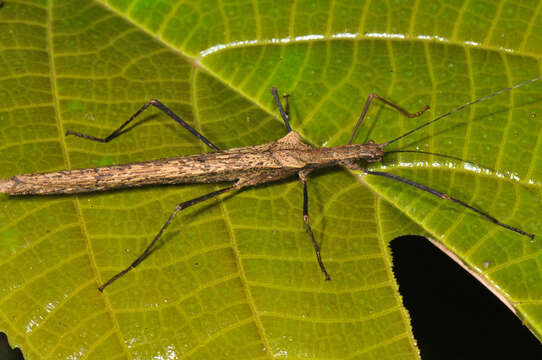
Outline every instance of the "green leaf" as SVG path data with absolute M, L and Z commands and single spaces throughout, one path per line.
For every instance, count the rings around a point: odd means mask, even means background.
M 370 166 L 400 175 L 445 192 L 508 223 L 538 236 L 534 241 L 497 226 L 466 209 L 397 182 L 336 169 L 315 172 L 309 182 L 311 222 L 333 281 L 323 281 L 302 218 L 302 187 L 296 179 L 248 189 L 190 209 L 177 216 L 148 260 L 100 294 L 97 286 L 133 261 L 164 223 L 176 204 L 220 188 L 225 185 L 162 186 L 74 196 L 0 197 L 0 328 L 28 359 L 107 358 L 343 358 L 414 359 L 419 356 L 392 272 L 388 241 L 402 234 L 424 234 L 453 255 L 504 299 L 540 339 L 542 332 L 542 228 L 540 196 L 542 173 L 541 117 L 542 85 L 535 83 L 480 103 L 389 146 L 390 150 L 405 149 L 435 152 L 470 160 L 470 164 L 444 157 L 409 153 L 392 155 Z M 107 145 L 63 135 L 68 130 L 106 136 L 149 99 L 158 98 L 222 149 L 252 145 L 278 139 L 286 133 L 268 90 L 272 86 L 290 94 L 292 127 L 314 146 L 332 146 L 346 143 L 368 93 L 374 92 L 414 112 L 430 104 L 432 112 L 411 120 L 375 102 L 355 141 L 388 141 L 431 118 L 477 98 L 539 75 L 542 44 L 538 2 L 513 2 L 355 1 L 140 1 L 6 0 L 0 11 L 0 178 L 25 173 L 101 166 L 205 152 L 207 148 L 159 111 L 149 108 L 132 130 Z

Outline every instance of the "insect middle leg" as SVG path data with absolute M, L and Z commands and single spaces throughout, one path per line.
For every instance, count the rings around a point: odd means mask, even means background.
M 126 268 L 115 275 L 98 288 L 101 293 L 108 286 L 116 280 L 121 277 L 141 263 L 151 252 L 153 247 L 174 218 L 177 213 L 189 207 L 204 201 L 215 197 L 226 192 L 238 189 L 241 187 L 237 184 L 236 184 L 229 187 L 215 191 L 179 204 L 175 208 L 160 230 L 151 242 L 139 256 L 136 260 L 135 260 Z
M 213 150 L 217 151 L 220 149 L 216 146 L 200 133 L 183 120 L 166 106 L 156 99 L 151 99 L 146 103 L 118 128 L 105 138 L 101 138 L 68 130 L 65 135 L 72 135 L 91 140 L 106 143 L 110 141 L 124 133 L 123 129 L 140 114 L 151 105 L 159 109 L 186 129 L 192 134 Z
M 379 100 L 395 109 L 405 116 L 409 118 L 413 118 L 417 117 L 421 115 L 430 108 L 427 104 L 423 109 L 415 113 L 410 113 L 397 105 L 373 93 L 368 96 L 361 114 L 355 126 L 351 136 L 349 140 L 348 145 L 352 144 L 355 135 L 361 123 L 365 117 L 371 103 L 374 98 L 379 99 Z
M 303 219 L 307 227 L 307 230 L 311 238 L 315 251 L 318 263 L 322 272 L 327 280 L 330 280 L 330 277 L 321 258 L 320 248 L 318 244 L 315 239 L 312 229 L 310 225 L 308 210 L 308 200 L 307 181 L 306 176 L 309 174 L 305 172 L 300 172 L 299 177 L 303 185 Z
M 286 111 L 283 107 L 279 96 L 276 88 L 272 86 L 271 90 L 270 90 L 273 96 L 286 127 L 288 132 L 292 131 L 289 121 L 289 108 L 288 95 L 284 95 L 285 103 L 285 105 Z

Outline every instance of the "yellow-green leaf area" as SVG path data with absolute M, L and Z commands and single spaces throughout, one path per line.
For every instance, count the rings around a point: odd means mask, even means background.
M 302 218 L 302 184 L 295 178 L 233 193 L 181 212 L 174 220 L 154 251 L 140 266 L 100 294 L 96 287 L 132 262 L 158 231 L 177 204 L 220 188 L 227 184 L 160 186 L 72 196 L 0 197 L 0 329 L 8 334 L 11 345 L 20 347 L 26 359 L 163 359 L 167 358 L 214 359 L 300 358 L 321 359 L 417 359 L 419 355 L 393 274 L 388 242 L 399 235 L 420 234 L 435 239 L 488 281 L 538 337 L 541 333 L 541 222 L 540 218 L 542 85 L 537 82 L 475 105 L 391 145 L 387 150 L 413 150 L 445 154 L 451 157 L 412 153 L 390 154 L 370 168 L 406 177 L 447 193 L 511 225 L 537 235 L 534 241 L 498 226 L 464 208 L 402 184 L 338 168 L 314 172 L 308 181 L 311 223 L 333 281 L 326 282 L 320 272 Z M 375 102 L 354 140 L 387 142 L 429 119 L 487 94 L 540 75 L 541 23 L 539 2 L 397 1 L 126 1 L 17 1 L 5 0 L 0 19 L 0 179 L 23 173 L 85 168 L 208 152 L 205 146 L 158 110 L 148 109 L 125 134 L 106 145 L 64 135 L 67 129 L 105 137 L 151 98 L 157 98 L 222 149 L 260 144 L 286 135 L 269 91 L 271 85 L 290 95 L 291 125 L 314 147 L 346 144 L 368 94 L 377 93 L 415 113 L 428 103 L 432 110 L 418 119 L 409 119 Z

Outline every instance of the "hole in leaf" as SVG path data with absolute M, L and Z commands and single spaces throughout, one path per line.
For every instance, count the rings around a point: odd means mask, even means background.
M 9 344 L 8 339 L 5 333 L 1 332 L 0 333 L 0 359 L 5 360 L 24 360 L 21 350 L 18 348 L 12 349 Z
M 542 358 L 542 348 L 539 342 L 526 326 L 483 285 L 446 255 L 424 238 L 416 236 L 405 236 L 391 241 L 395 276 L 399 285 L 404 305 L 410 314 L 413 331 L 423 360 L 470 359 L 479 358 L 502 359 L 523 358 L 527 359 Z

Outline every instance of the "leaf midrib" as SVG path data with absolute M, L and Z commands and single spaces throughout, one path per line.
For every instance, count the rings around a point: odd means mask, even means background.
M 235 235 L 233 229 L 233 225 L 227 208 L 221 196 L 218 199 L 220 210 L 223 216 L 222 217 L 230 239 L 231 248 L 233 249 L 236 262 L 239 272 L 239 276 L 245 293 L 246 299 L 252 313 L 253 320 L 258 330 L 259 336 L 266 350 L 267 355 L 269 359 L 273 358 L 271 351 L 271 347 L 268 338 L 265 333 L 265 329 L 257 311 L 255 302 L 251 292 L 243 265 Z M 199 117 L 199 110 L 196 94 L 197 90 L 196 83 L 196 77 L 199 70 L 195 69 L 191 73 L 190 84 L 191 82 L 190 92 L 194 125 L 197 130 L 201 133 L 201 125 Z M 201 141 L 197 141 L 203 153 L 207 150 L 205 145 Z M 219 185 L 214 185 L 215 190 L 219 190 Z M 238 190 L 233 191 L 238 192 Z

